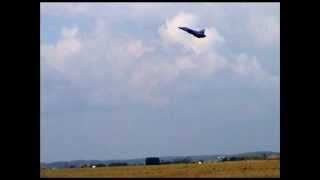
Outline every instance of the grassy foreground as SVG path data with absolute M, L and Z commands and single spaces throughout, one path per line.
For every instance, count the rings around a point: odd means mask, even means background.
M 40 175 L 42 177 L 279 177 L 280 173 L 279 160 L 249 160 L 247 161 L 237 161 L 221 162 L 198 164 L 173 164 L 163 165 L 141 166 L 132 166 L 110 167 L 104 167 L 92 169 L 90 168 L 70 168 L 51 170 L 53 169 L 42 169 Z

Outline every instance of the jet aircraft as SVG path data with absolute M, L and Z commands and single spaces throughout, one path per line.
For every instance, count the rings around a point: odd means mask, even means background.
M 187 27 L 178 27 L 181 29 L 193 35 L 198 38 L 202 38 L 206 37 L 205 33 L 204 35 L 205 29 L 203 29 L 199 31 L 194 30 Z

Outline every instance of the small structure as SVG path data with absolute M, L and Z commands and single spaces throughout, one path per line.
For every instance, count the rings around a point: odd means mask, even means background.
M 145 160 L 145 165 L 159 165 L 160 163 L 160 158 L 156 157 L 147 157 Z
M 217 159 L 218 163 L 220 160 L 222 162 L 227 160 L 227 157 L 223 156 L 221 156 L 217 157 Z
M 279 160 L 280 159 L 280 155 L 269 155 L 269 157 L 268 155 L 266 159 L 273 160 Z
M 196 163 L 198 164 L 203 164 L 203 160 L 201 160 Z
M 91 168 L 96 168 L 96 166 L 94 165 L 92 165 Z

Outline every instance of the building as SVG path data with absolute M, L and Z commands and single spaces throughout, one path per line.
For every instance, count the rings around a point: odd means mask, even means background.
M 147 157 L 145 160 L 145 165 L 159 165 L 160 163 L 160 158 L 156 157 Z

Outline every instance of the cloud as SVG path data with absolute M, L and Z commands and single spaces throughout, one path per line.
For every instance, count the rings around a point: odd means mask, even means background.
M 277 91 L 280 86 L 280 77 L 276 75 L 274 75 L 265 70 L 262 66 L 259 60 L 255 57 L 249 57 L 247 54 L 243 53 L 236 56 L 232 62 L 231 60 L 227 67 L 234 73 L 235 77 L 236 76 L 240 79 L 244 77 L 248 77 L 253 81 L 255 85 L 265 89 L 275 88 Z
M 163 77 L 159 74 L 155 64 L 143 65 L 146 60 L 143 56 L 147 55 L 153 52 L 154 48 L 146 45 L 140 40 L 124 36 L 120 34 L 109 32 L 109 28 L 108 24 L 101 23 L 98 20 L 96 25 L 90 33 L 80 35 L 78 27 L 66 27 L 62 28 L 60 37 L 58 41 L 52 44 L 41 44 L 41 58 L 43 63 L 53 68 L 63 75 L 64 79 L 80 93 L 81 97 L 89 104 L 103 105 L 106 103 L 113 103 L 121 97 L 134 96 L 130 99 L 136 100 L 134 91 L 143 91 L 144 96 L 153 101 L 157 102 L 156 98 L 149 98 L 150 90 L 161 81 L 163 81 Z M 144 68 L 150 69 L 146 74 L 139 74 L 139 71 Z M 137 81 L 142 80 L 142 83 L 131 83 Z M 152 77 L 153 79 L 148 78 L 146 77 Z
M 207 37 L 202 39 L 195 38 L 177 28 L 180 26 L 188 26 L 195 29 L 200 28 L 200 17 L 192 13 L 181 12 L 163 21 L 158 30 L 158 37 L 160 41 L 143 40 L 123 32 L 116 31 L 112 25 L 101 18 L 97 18 L 94 25 L 91 30 L 85 33 L 80 33 L 81 29 L 78 26 L 62 27 L 59 40 L 53 44 L 41 44 L 41 55 L 44 61 L 61 72 L 67 81 L 80 90 L 81 98 L 85 98 L 88 103 L 102 105 L 105 103 L 120 101 L 121 97 L 126 97 L 130 101 L 164 105 L 170 103 L 170 98 L 157 92 L 162 89 L 172 87 L 180 77 L 189 76 L 199 80 L 211 77 L 220 71 L 231 69 L 231 72 L 240 75 L 250 74 L 259 75 L 257 72 L 264 72 L 259 62 L 256 58 L 250 58 L 244 53 L 235 58 L 228 58 L 226 55 L 219 51 L 218 47 L 226 47 L 225 38 L 215 27 L 209 24 L 209 28 L 206 28 Z M 169 50 L 173 53 L 169 55 L 165 50 Z
M 91 9 L 90 6 L 91 6 L 90 4 L 82 3 L 46 3 L 42 2 L 41 4 L 40 2 L 40 10 L 41 14 L 46 15 L 56 16 L 75 17 L 82 14 L 89 13 L 87 12 Z
M 243 53 L 236 57 L 236 58 L 234 62 L 230 64 L 231 69 L 236 73 L 242 75 L 253 73 L 255 73 L 261 71 L 261 66 L 255 57 L 254 56 L 251 60 L 247 55 Z
M 248 27 L 254 38 L 259 44 L 263 46 L 268 45 L 279 45 L 280 41 L 280 18 L 275 16 L 266 16 L 262 17 L 260 16 L 256 17 L 254 16 L 250 16 L 248 23 Z
M 128 41 L 127 48 L 127 52 L 132 56 L 136 58 L 140 58 L 141 57 L 146 53 L 150 53 L 155 50 L 154 49 L 153 47 L 146 47 L 143 43 L 142 41 L 138 40 L 133 40 L 129 42 Z
M 174 65 L 178 75 L 181 75 L 186 74 L 191 75 L 195 77 L 203 77 L 201 78 L 209 77 L 218 72 L 226 68 L 227 63 L 228 63 L 226 59 L 222 56 L 216 53 L 206 53 L 208 54 L 198 55 L 189 55 L 178 57 L 175 59 L 175 63 Z
M 80 30 L 76 27 L 71 27 L 73 28 L 63 28 L 61 33 L 63 37 L 70 38 L 76 37 L 79 31 Z
M 53 66 L 61 71 L 65 71 L 65 65 L 70 58 L 71 60 L 73 56 L 78 54 L 81 50 L 82 48 L 82 43 L 78 36 L 78 28 L 74 27 L 70 28 L 63 28 L 61 31 L 61 38 L 53 45 L 42 45 L 41 48 L 41 56 L 46 58 L 44 60 L 51 64 Z

